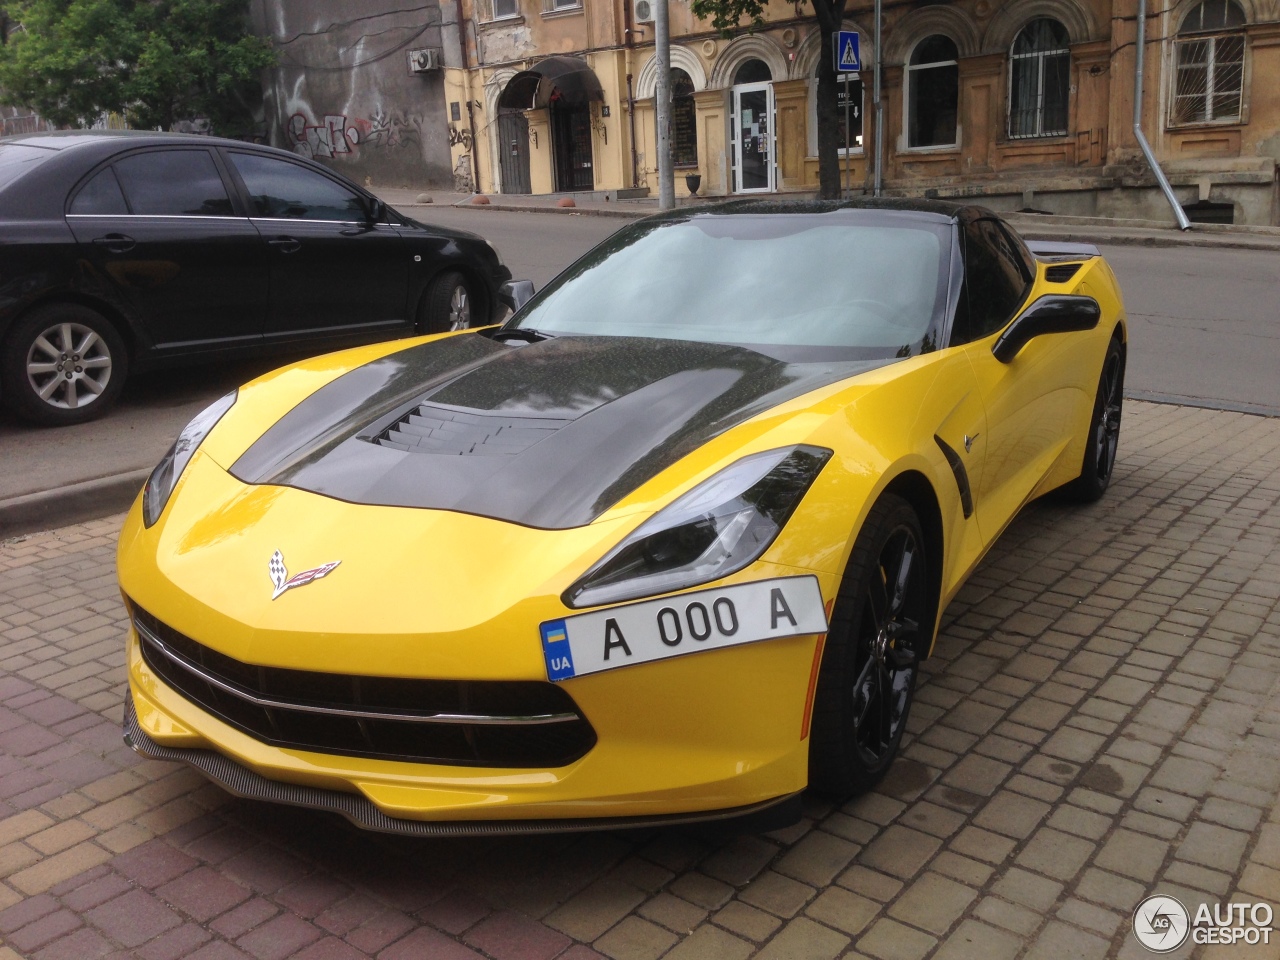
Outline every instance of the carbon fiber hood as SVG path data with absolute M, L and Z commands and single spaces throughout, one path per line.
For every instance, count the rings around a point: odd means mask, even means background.
M 480 335 L 463 335 L 417 345 L 356 368 L 316 391 L 267 430 L 234 464 L 230 472 L 244 483 L 289 486 L 356 503 L 454 510 L 541 528 L 560 529 L 587 524 L 636 488 L 716 435 L 781 402 L 892 361 L 786 362 L 740 346 L 619 337 L 563 337 L 530 344 L 499 343 Z

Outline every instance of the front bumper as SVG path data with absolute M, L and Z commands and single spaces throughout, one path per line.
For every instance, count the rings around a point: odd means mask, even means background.
M 123 729 L 124 742 L 141 756 L 152 759 L 184 763 L 200 771 L 213 782 L 235 796 L 339 814 L 358 827 L 379 832 L 425 837 L 485 836 L 597 831 L 624 828 L 667 826 L 701 822 L 752 819 L 767 820 L 769 827 L 780 827 L 795 822 L 799 816 L 799 793 L 742 807 L 694 813 L 628 817 L 528 820 L 497 820 L 466 822 L 419 821 L 389 816 L 364 797 L 355 794 L 270 780 L 210 749 L 165 747 L 150 738 L 139 725 L 131 696 L 126 699 Z

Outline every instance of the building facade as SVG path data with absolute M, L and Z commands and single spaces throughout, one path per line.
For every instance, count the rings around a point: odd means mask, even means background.
M 941 3 L 885 1 L 882 28 L 885 193 L 971 198 L 998 209 L 1169 220 L 1168 206 L 1140 154 L 1133 130 L 1136 0 L 963 0 Z M 459 9 L 444 5 L 443 70 L 451 167 L 486 194 L 656 190 L 655 64 L 650 0 L 461 0 Z M 1182 203 L 1194 219 L 1280 224 L 1276 161 L 1280 158 L 1280 0 L 1150 0 L 1148 11 L 1143 129 Z M 816 71 L 822 51 L 816 21 L 803 1 L 771 0 L 764 28 L 725 39 L 691 15 L 686 2 L 671 0 L 672 132 L 679 196 L 687 191 L 680 175 L 696 174 L 701 196 L 814 191 L 817 186 Z M 841 127 L 847 108 L 849 149 L 840 158 L 848 189 L 860 193 L 869 186 L 876 133 L 871 97 L 875 39 L 869 0 L 853 0 L 844 26 L 859 33 L 863 69 L 841 87 Z
M 410 56 L 433 49 L 437 58 L 442 44 L 442 17 L 439 2 L 409 4 L 387 0 L 318 0 L 304 4 L 279 0 L 252 0 L 251 13 L 255 31 L 271 39 L 279 61 L 264 79 L 264 133 L 268 143 L 332 165 L 357 181 L 392 186 L 443 187 L 452 184 L 452 167 L 444 101 L 444 80 L 440 68 L 422 69 Z

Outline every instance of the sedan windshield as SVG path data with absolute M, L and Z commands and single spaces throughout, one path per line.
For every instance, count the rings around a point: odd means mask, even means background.
M 828 357 L 908 356 L 926 349 L 945 302 L 949 266 L 951 224 L 936 219 L 868 210 L 843 209 L 824 213 L 697 214 L 680 220 L 645 223 L 620 231 L 566 270 L 508 324 L 508 329 L 525 329 L 548 335 L 630 336 L 764 347 L 821 348 Z
M 0 188 L 4 187 L 55 154 L 54 150 L 32 147 L 18 143 L 0 143 Z

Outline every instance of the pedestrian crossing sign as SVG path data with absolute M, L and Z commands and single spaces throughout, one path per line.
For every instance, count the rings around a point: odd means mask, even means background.
M 862 69 L 860 55 L 859 33 L 855 31 L 838 31 L 834 37 L 835 51 L 835 66 L 838 73 L 856 72 Z

